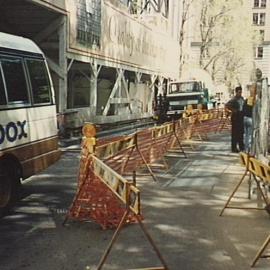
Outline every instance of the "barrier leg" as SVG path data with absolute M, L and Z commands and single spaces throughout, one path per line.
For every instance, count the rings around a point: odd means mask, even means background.
M 187 140 L 191 140 L 192 136 L 191 132 L 192 134 L 191 127 L 189 126 L 185 126 L 187 127 L 183 128 L 183 133 L 186 141 Z M 193 143 L 189 143 L 189 147 L 193 150 L 196 150 L 196 147 L 191 144 Z
M 257 185 L 257 189 L 259 190 L 264 202 L 265 202 L 266 206 L 268 205 L 268 201 L 266 196 L 263 191 L 260 185 L 260 183 L 257 179 L 255 175 L 253 175 Z
M 265 258 L 270 257 L 270 255 L 263 255 L 263 253 L 269 244 L 270 242 L 270 235 L 268 235 L 267 239 L 265 241 L 262 246 L 261 246 L 254 259 L 251 265 L 251 267 L 254 267 L 257 262 L 259 259 L 260 258 Z
M 147 163 L 138 146 L 137 145 L 137 150 L 139 154 L 143 161 L 143 162 L 147 168 L 154 181 L 157 182 L 157 180 L 153 172 L 150 167 Z
M 179 147 L 183 154 L 186 159 L 187 157 L 187 156 L 182 146 L 181 142 L 178 137 L 174 129 L 174 135 L 178 144 Z
M 159 269 L 169 270 L 169 269 L 159 250 L 155 244 L 152 238 L 148 232 L 147 232 L 146 228 L 139 217 L 136 214 L 136 218 L 141 228 L 148 240 L 151 245 L 156 253 L 159 259 L 164 267 L 165 268 L 156 268 Z
M 130 211 L 131 210 L 127 209 L 124 214 L 122 218 L 122 219 L 113 235 L 113 236 L 102 257 L 96 269 L 97 270 L 101 270 L 113 246 L 113 245 L 117 239 L 123 226 Z M 169 270 L 169 269 L 159 250 L 158 249 L 150 235 L 147 231 L 139 216 L 135 215 L 136 218 L 141 228 L 147 239 L 153 248 L 163 266 L 164 267 L 144 268 L 142 269 L 149 270 L 151 269 L 156 270 Z
M 235 193 L 236 193 L 238 189 L 242 183 L 244 179 L 248 172 L 247 169 L 237 185 L 235 187 L 233 191 L 229 197 L 225 205 L 221 211 L 219 215 L 220 216 L 222 216 L 223 212 L 224 212 L 225 208 L 228 208 L 228 206 Z
M 127 209 L 124 214 L 115 232 L 114 233 L 112 238 L 99 263 L 96 269 L 99 270 L 101 270 L 111 250 L 113 245 L 117 239 L 117 238 L 119 235 L 121 229 L 126 220 L 127 217 L 129 213 L 129 210 Z
M 169 168 L 169 166 L 166 160 L 165 159 L 163 154 L 162 154 L 160 159 L 161 159 L 166 170 L 170 169 Z M 166 153 L 168 148 L 168 143 L 171 139 L 171 135 L 167 141 L 165 146 L 162 146 L 162 153 Z M 156 138 L 154 138 L 154 143 L 157 148 L 158 148 L 158 146 Z M 152 166 L 151 162 L 150 165 L 151 166 Z
M 251 199 L 251 194 L 252 190 L 251 192 L 252 181 L 251 178 L 251 174 L 249 174 L 248 187 L 248 199 Z
M 196 124 L 194 124 L 196 123 L 192 124 L 191 130 L 192 128 L 192 132 L 191 135 L 192 133 L 191 137 L 193 137 L 197 136 L 197 137 L 199 141 L 203 141 L 202 137 L 200 133 L 196 128 Z
M 135 146 L 133 147 L 132 148 L 127 158 L 124 162 L 121 168 L 121 174 L 123 174 L 127 165 L 129 161 L 130 157 L 132 154 L 135 148 Z

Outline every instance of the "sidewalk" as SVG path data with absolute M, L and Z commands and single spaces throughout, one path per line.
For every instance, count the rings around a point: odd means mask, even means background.
M 220 212 L 243 172 L 238 155 L 230 153 L 230 141 L 229 134 L 211 136 L 207 142 L 192 142 L 196 146 L 196 150 L 187 149 L 188 159 L 179 154 L 169 153 L 166 159 L 171 167 L 168 171 L 160 170 L 154 170 L 159 182 L 154 182 L 150 175 L 137 176 L 137 183 L 142 195 L 142 208 L 145 224 L 168 265 L 170 270 L 241 270 L 250 269 L 250 265 L 257 251 L 269 233 L 269 215 L 264 211 L 226 209 L 222 217 L 218 217 Z M 11 214 L 0 221 L 0 270 L 7 270 L 46 270 L 78 270 L 90 269 L 94 270 L 111 238 L 113 231 L 103 231 L 95 224 L 91 222 L 69 222 L 65 228 L 61 226 L 65 213 L 75 194 L 79 152 L 65 152 L 60 161 L 43 173 L 31 178 L 25 185 L 26 197 L 17 206 Z M 138 226 L 134 224 L 124 228 L 114 246 L 103 269 L 108 270 L 119 270 L 157 266 L 161 265 Z M 247 201 L 247 183 L 237 193 L 237 200 L 256 206 L 256 195 Z M 270 259 L 260 259 L 254 269 L 265 270 L 270 268 Z

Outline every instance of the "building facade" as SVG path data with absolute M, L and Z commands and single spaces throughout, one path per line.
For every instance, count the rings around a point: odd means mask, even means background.
M 270 77 L 270 2 L 266 0 L 250 0 L 250 6 L 251 22 L 254 28 L 254 31 L 256 31 L 260 37 L 261 40 L 259 46 L 254 48 L 254 55 L 255 67 L 260 69 L 263 77 Z
M 2 15 L 0 21 L 0 31 L 30 38 L 38 44 L 44 52 L 51 70 L 56 94 L 56 98 L 60 119 L 65 120 L 60 124 L 71 127 L 81 126 L 85 122 L 93 122 L 98 124 L 144 118 L 152 116 L 152 105 L 154 96 L 165 91 L 166 80 L 178 78 L 179 62 L 178 31 L 179 27 L 180 5 L 177 1 L 160 0 L 156 1 L 142 0 L 133 1 L 121 0 L 20 0 L 2 2 L 0 9 Z

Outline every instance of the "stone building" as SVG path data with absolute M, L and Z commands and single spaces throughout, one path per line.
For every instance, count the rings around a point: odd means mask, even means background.
M 52 74 L 56 96 L 58 111 L 63 125 L 71 127 L 79 127 L 85 122 L 93 122 L 98 124 L 146 118 L 152 116 L 152 105 L 154 96 L 165 91 L 166 81 L 177 78 L 179 68 L 178 61 L 179 57 L 178 36 L 180 9 L 180 1 L 158 0 L 140 0 L 134 1 L 120 0 L 13 0 L 1 2 L 0 31 L 30 38 L 38 44 L 45 54 Z
M 261 70 L 263 77 L 270 77 L 270 20 L 270 2 L 265 0 L 250 0 L 250 12 L 251 22 L 255 31 L 257 31 L 260 36 L 261 40 L 260 44 L 254 50 L 254 55 L 255 67 Z

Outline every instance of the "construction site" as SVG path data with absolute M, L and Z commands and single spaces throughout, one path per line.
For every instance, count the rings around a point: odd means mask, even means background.
M 223 65 L 226 71 L 223 75 L 225 90 L 215 84 L 223 70 L 215 70 L 217 57 L 209 62 L 211 50 L 221 45 L 213 40 L 212 47 L 202 52 L 202 42 L 190 42 L 194 55 L 187 57 L 184 51 L 187 41 L 182 39 L 187 9 L 197 1 L 141 0 L 136 1 L 116 0 L 13 0 L 1 2 L 0 35 L 0 270 L 103 270 L 205 270 L 224 270 L 269 269 L 270 236 L 268 232 L 270 208 L 269 196 L 270 186 L 269 140 L 270 94 L 267 74 L 260 65 L 245 65 L 242 74 L 229 65 Z M 244 124 L 243 105 L 250 100 L 252 105 L 250 140 L 233 148 L 235 128 L 234 115 L 241 111 L 240 125 Z M 237 99 L 237 94 L 232 98 L 234 89 L 240 89 L 238 108 L 228 106 L 228 98 Z M 255 1 L 253 9 L 266 9 L 266 1 Z M 239 66 L 244 67 L 230 47 L 228 58 L 232 56 Z M 195 59 L 202 66 L 191 69 L 185 67 Z M 227 72 L 231 67 L 238 75 L 233 77 Z M 194 26 L 190 21 L 188 26 L 190 37 Z M 241 81 L 246 83 L 242 97 Z M 257 14 L 252 20 L 265 18 Z M 212 69 L 211 75 L 203 65 Z M 185 81 L 179 78 L 186 74 Z

